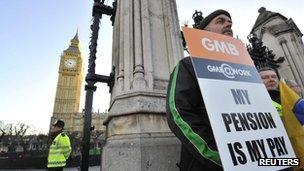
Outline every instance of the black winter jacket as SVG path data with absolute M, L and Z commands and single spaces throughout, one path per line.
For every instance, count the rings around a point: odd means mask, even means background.
M 181 141 L 182 145 L 180 166 L 180 170 L 184 171 L 207 170 L 205 171 L 219 170 L 223 170 L 213 134 L 207 113 L 204 103 L 195 74 L 190 57 L 186 57 L 178 63 L 170 77 L 167 95 L 167 102 L 166 106 L 167 112 L 167 119 L 170 129 L 177 137 Z

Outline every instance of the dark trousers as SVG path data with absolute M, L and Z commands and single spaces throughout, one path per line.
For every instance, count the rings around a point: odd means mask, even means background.
M 47 171 L 63 171 L 63 167 L 54 167 L 52 168 L 47 168 Z
M 194 157 L 184 146 L 182 146 L 181 153 L 181 160 L 179 164 L 180 171 L 223 171 L 223 168 L 206 159 L 205 163 L 202 163 L 195 158 Z

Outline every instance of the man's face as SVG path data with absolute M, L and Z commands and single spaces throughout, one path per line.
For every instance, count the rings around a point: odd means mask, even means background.
M 52 134 L 53 133 L 60 131 L 61 131 L 62 128 L 55 126 L 53 126 L 51 130 Z
M 278 90 L 279 83 L 277 75 L 275 72 L 276 71 L 271 70 L 268 70 L 264 71 L 260 71 L 259 73 L 267 90 Z
M 232 23 L 231 19 L 227 16 L 223 14 L 221 14 L 212 19 L 210 23 L 206 26 L 205 30 L 217 33 L 222 34 L 233 37 L 233 32 L 231 28 L 232 27 Z

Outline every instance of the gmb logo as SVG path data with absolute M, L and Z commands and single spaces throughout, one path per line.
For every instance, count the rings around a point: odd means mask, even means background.
M 249 70 L 245 70 L 237 68 L 233 68 L 233 67 L 225 63 L 224 63 L 219 66 L 211 65 L 207 65 L 207 68 L 209 72 L 220 73 L 224 75 L 224 76 L 228 78 L 233 79 L 237 76 L 243 76 L 248 77 L 252 76 Z

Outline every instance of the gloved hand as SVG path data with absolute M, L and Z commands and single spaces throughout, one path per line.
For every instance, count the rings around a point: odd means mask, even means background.
M 295 114 L 297 118 L 303 126 L 304 124 L 304 98 L 303 100 L 302 98 L 298 100 L 293 109 L 293 111 Z

